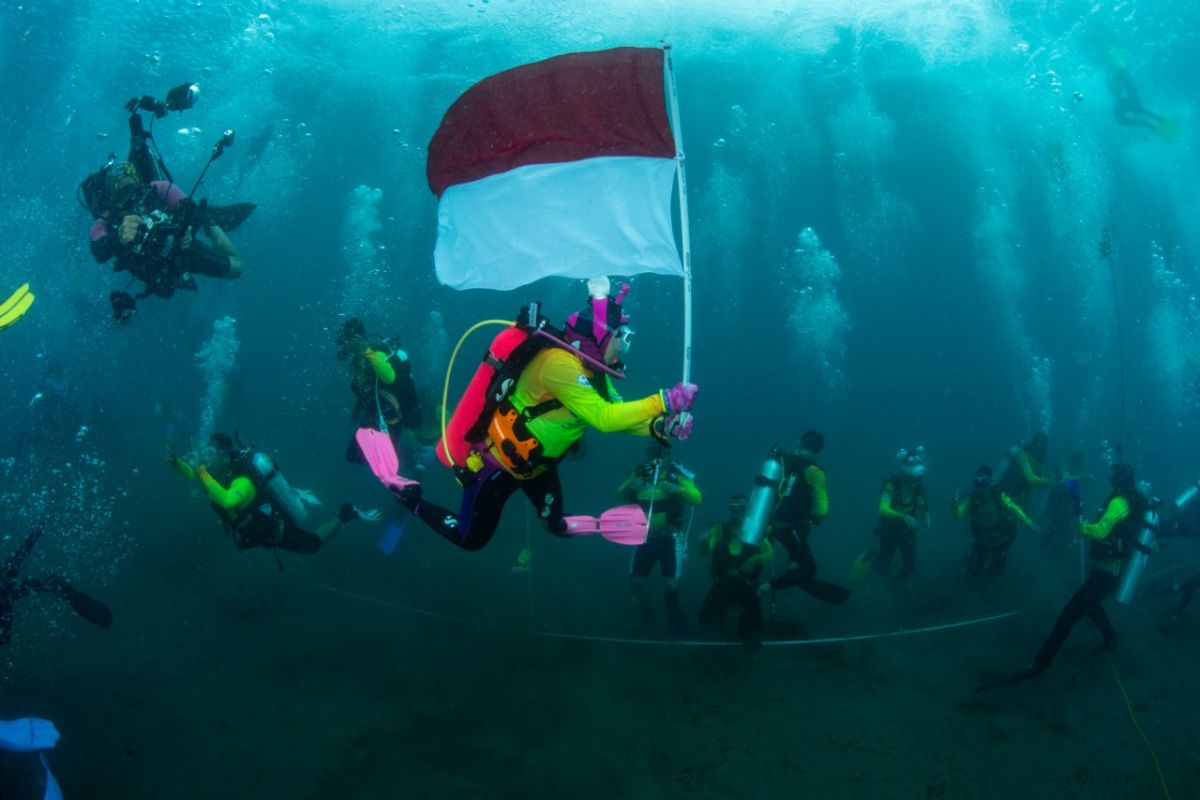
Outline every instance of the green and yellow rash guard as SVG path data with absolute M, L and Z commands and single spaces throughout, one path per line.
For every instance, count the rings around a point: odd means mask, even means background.
M 909 515 L 921 520 L 928 520 L 929 513 L 922 485 L 915 481 L 907 481 L 897 476 L 885 481 L 878 509 L 879 516 L 887 519 L 902 520 Z
M 589 381 L 590 371 L 586 370 L 579 357 L 557 346 L 538 353 L 522 373 L 512 396 L 513 406 L 520 411 L 554 399 L 563 405 L 528 421 L 528 428 L 541 444 L 546 457 L 559 458 L 582 437 L 588 427 L 604 432 L 620 432 L 649 436 L 649 423 L 666 409 L 661 391 L 637 401 L 623 402 L 610 391 L 615 401 L 605 400 Z M 600 379 L 607 380 L 607 376 L 601 374 Z
M 1000 492 L 1000 504 L 1002 508 L 1006 509 L 1028 528 L 1034 528 L 1034 522 L 1006 493 Z M 954 515 L 956 519 L 960 519 L 967 515 L 971 508 L 973 493 L 960 498 L 954 509 Z
M 657 485 L 642 478 L 640 467 L 626 479 L 617 492 L 619 498 L 636 502 L 645 509 L 649 509 L 653 503 L 653 513 L 649 519 L 648 536 L 671 536 L 682 528 L 683 504 L 698 506 L 701 501 L 701 493 L 693 480 L 680 474 L 677 481 L 670 481 L 662 474 Z M 665 465 L 661 471 L 665 472 L 671 468 Z
M 738 537 L 735 529 L 727 523 L 718 523 L 710 527 L 700 544 L 700 555 L 714 557 L 713 579 L 746 579 L 741 570 L 743 564 L 748 563 L 760 569 L 766 566 L 773 560 L 774 552 L 769 538 L 763 539 L 755 555 L 744 558 L 747 546 Z

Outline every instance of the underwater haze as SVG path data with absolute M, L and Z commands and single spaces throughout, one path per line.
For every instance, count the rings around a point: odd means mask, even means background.
M 1197 541 L 1174 541 L 1151 559 L 1149 589 L 1132 607 L 1107 603 L 1123 644 L 1108 660 L 1084 622 L 1042 679 L 975 695 L 979 681 L 1026 665 L 1080 579 L 1078 548 L 1044 549 L 1023 530 L 1001 578 L 971 581 L 961 567 L 969 535 L 948 509 L 976 472 L 1040 430 L 1050 437 L 1049 465 L 1083 461 L 1085 514 L 1104 502 L 1112 460 L 1126 460 L 1166 499 L 1200 477 L 1200 126 L 1194 70 L 1200 61 L 1200 7 L 1180 2 L 849 0 L 262 2 L 4 2 L 0 7 L 1 297 L 28 281 L 37 301 L 0 336 L 0 563 L 39 525 L 46 531 L 24 572 L 58 574 L 112 606 L 112 631 L 89 626 L 50 596 L 20 601 L 11 643 L 0 647 L 0 720 L 32 715 L 54 720 L 63 738 L 48 759 L 68 798 L 757 798 L 782 796 L 948 798 L 1200 796 L 1200 705 L 1192 679 L 1200 652 L 1200 619 L 1164 628 L 1171 604 L 1149 590 L 1197 571 Z M 824 578 L 845 583 L 854 558 L 872 543 L 880 490 L 902 448 L 926 448 L 932 528 L 920 534 L 917 572 L 903 585 L 870 575 L 840 608 L 791 591 L 777 597 L 775 638 L 808 643 L 749 652 L 704 632 L 672 643 L 664 626 L 643 626 L 629 601 L 628 550 L 598 541 L 549 537 L 518 496 L 486 551 L 463 553 L 411 520 L 391 556 L 375 546 L 385 526 L 409 517 L 363 468 L 346 462 L 352 395 L 334 338 L 348 316 L 404 343 L 421 393 L 438 399 L 457 338 L 479 319 L 509 319 L 536 298 L 559 323 L 586 298 L 581 282 L 549 279 L 513 292 L 449 290 L 433 276 L 437 202 L 425 180 L 426 147 L 449 104 L 479 79 L 563 52 L 672 45 L 687 176 L 694 286 L 695 436 L 673 448 L 703 492 L 683 577 L 684 610 L 692 621 L 711 580 L 696 539 L 751 482 L 773 444 L 793 450 L 808 427 L 824 432 L 831 514 L 810 540 Z M 190 190 L 225 129 L 235 141 L 209 168 L 197 197 L 259 206 L 232 235 L 246 268 L 239 281 L 199 280 L 198 291 L 142 300 L 130 325 L 116 325 L 108 299 L 130 279 L 93 260 L 76 188 L 109 157 L 128 152 L 127 100 L 193 81 L 201 87 L 195 106 L 155 121 L 154 138 L 177 182 Z M 314 490 L 331 516 L 342 500 L 384 511 L 385 524 L 357 522 L 313 557 L 235 549 L 197 488 L 172 474 L 167 456 L 197 452 L 212 431 L 236 431 L 274 456 L 292 484 Z M 621 394 L 636 399 L 681 380 L 682 281 L 639 276 L 625 304 L 637 332 Z M 568 513 L 606 509 L 646 442 L 590 432 L 583 455 L 561 466 Z M 425 494 L 454 507 L 459 491 L 450 472 L 431 461 L 422 476 Z M 488 341 L 486 331 L 467 340 L 450 379 L 457 398 Z

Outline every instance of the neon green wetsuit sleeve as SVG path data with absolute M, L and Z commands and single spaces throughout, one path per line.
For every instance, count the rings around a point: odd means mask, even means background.
M 603 432 L 639 432 L 647 434 L 646 423 L 665 411 L 661 392 L 640 400 L 617 403 L 609 402 L 603 399 L 591 384 L 587 382 L 578 358 L 560 350 L 554 350 L 542 362 L 539 377 L 546 390 L 565 407 L 591 427 Z
M 829 508 L 828 494 L 826 488 L 826 476 L 823 470 L 815 465 L 810 465 L 805 469 L 804 476 L 806 481 L 812 489 L 813 505 L 811 515 L 814 522 L 820 524 L 828 514 Z
M 892 482 L 888 481 L 884 486 L 880 500 L 878 512 L 880 516 L 895 519 L 903 519 L 906 515 L 892 508 L 891 502 L 895 488 Z
M 680 490 L 680 495 L 683 501 L 691 505 L 699 505 L 701 502 L 701 493 L 694 481 L 686 477 L 681 476 L 678 482 Z
M 1006 494 L 1002 493 L 1001 499 L 1005 507 L 1010 511 L 1027 527 L 1033 529 L 1035 525 L 1031 518 L 1026 514 L 1022 508 L 1018 505 Z
M 389 362 L 388 354 L 368 348 L 364 352 L 364 356 L 381 382 L 386 385 L 392 384 L 396 378 L 395 370 Z
M 1081 527 L 1081 533 L 1085 536 L 1096 539 L 1105 539 L 1110 535 L 1115 526 L 1127 517 L 1131 511 L 1128 501 L 1120 496 L 1115 496 L 1109 503 L 1100 519 L 1093 523 L 1084 523 Z
M 227 489 L 221 486 L 219 482 L 206 472 L 198 474 L 210 500 L 219 507 L 226 510 L 238 509 L 253 502 L 256 493 L 253 484 L 247 477 L 241 476 L 235 477 Z
M 1033 465 L 1032 458 L 1027 452 L 1021 451 L 1017 457 L 1018 463 L 1025 481 L 1032 486 L 1048 486 L 1053 485 L 1053 481 L 1047 479 L 1036 473 Z

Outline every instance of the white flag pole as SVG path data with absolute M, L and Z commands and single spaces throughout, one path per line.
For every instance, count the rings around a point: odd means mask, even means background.
M 691 373 L 692 323 L 692 274 L 690 240 L 685 167 L 685 157 L 682 141 L 681 127 L 672 58 L 672 49 L 670 43 L 664 43 L 663 48 L 671 127 L 676 147 L 677 176 L 680 206 L 681 228 L 682 261 L 684 288 L 684 337 L 683 382 L 689 382 Z

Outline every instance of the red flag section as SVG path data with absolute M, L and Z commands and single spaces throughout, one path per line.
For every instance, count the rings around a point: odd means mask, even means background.
M 449 186 L 466 183 L 526 165 L 568 162 L 602 156 L 635 156 L 674 158 L 676 153 L 666 109 L 662 50 L 627 47 L 595 52 L 567 54 L 515 68 L 487 77 L 463 93 L 448 110 L 429 144 L 427 164 L 428 185 L 439 198 Z

